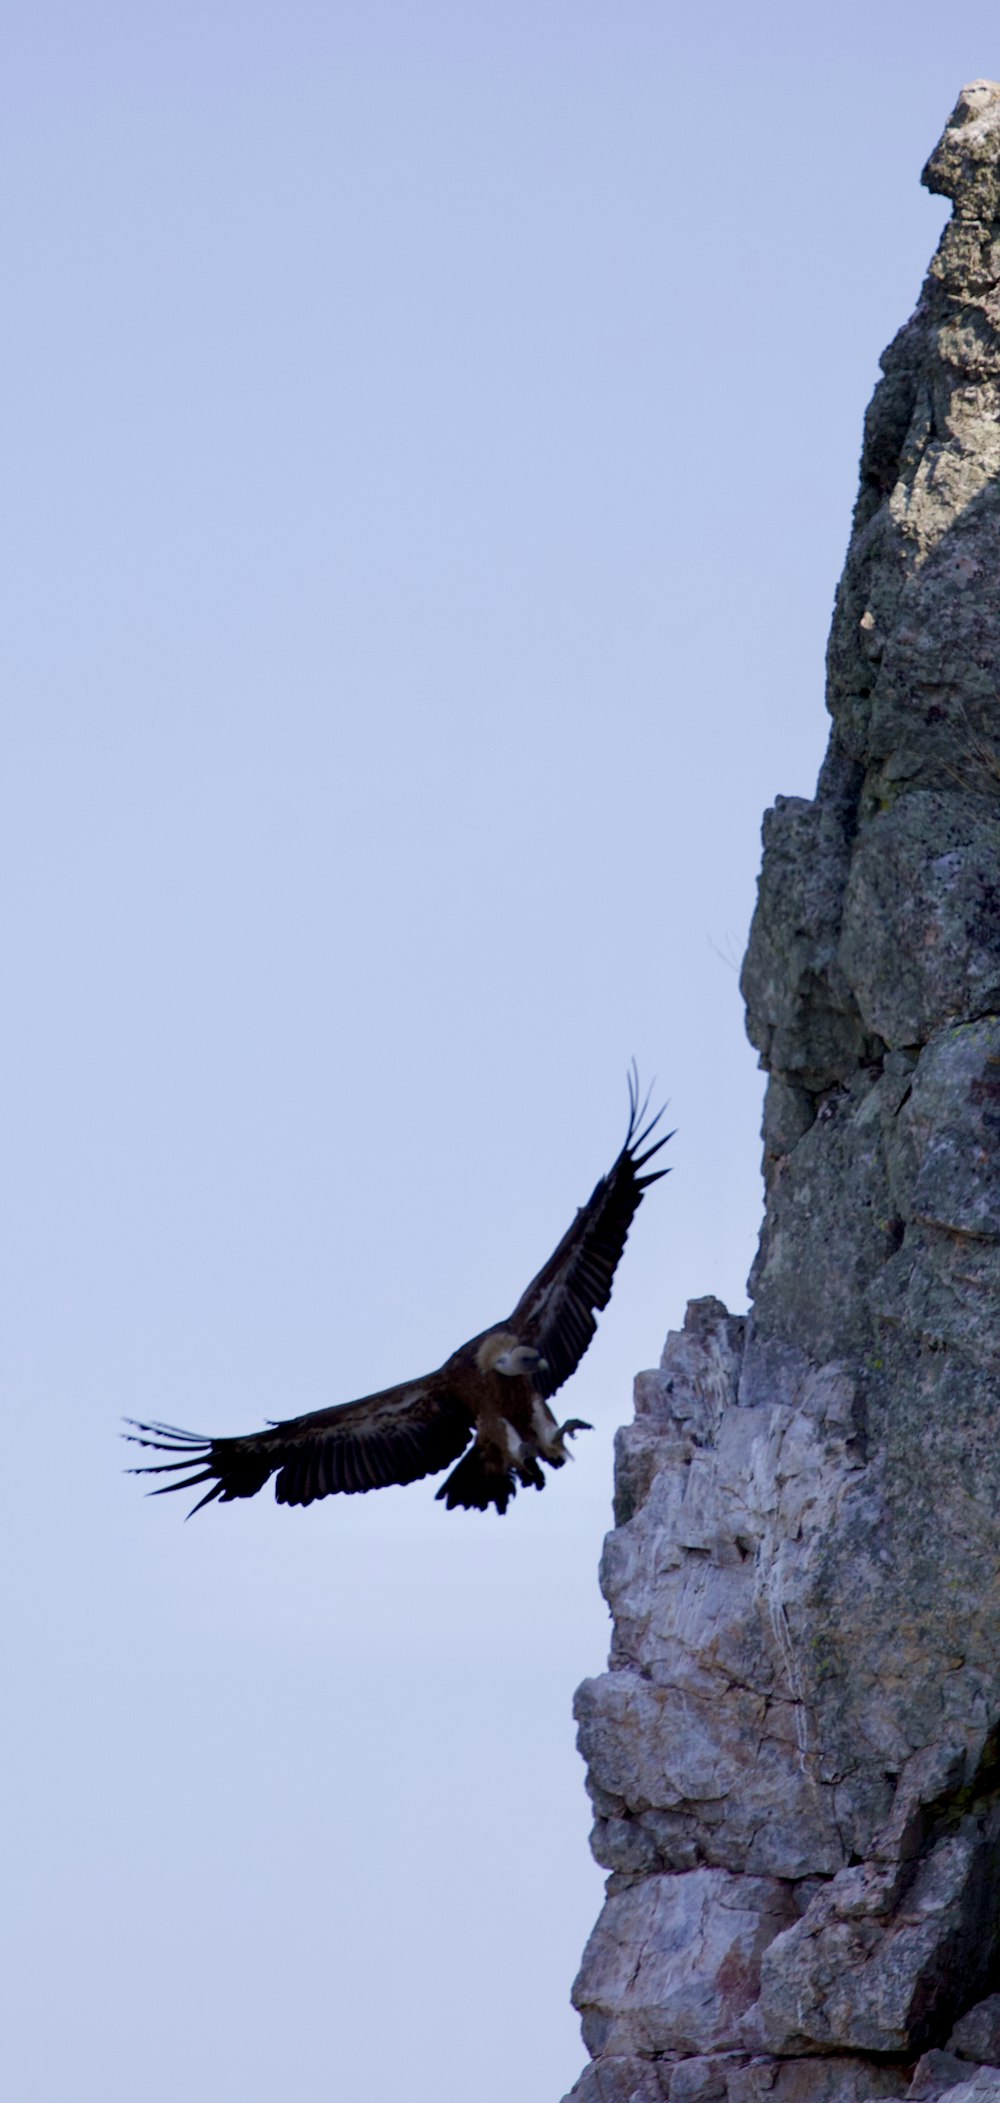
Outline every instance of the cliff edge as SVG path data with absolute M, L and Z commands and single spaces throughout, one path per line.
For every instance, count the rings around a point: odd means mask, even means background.
M 763 872 L 743 977 L 749 1033 L 769 1074 L 764 1126 L 766 1212 L 746 1320 L 703 1298 L 636 1386 L 635 1422 L 618 1434 L 615 1522 L 601 1568 L 615 1627 L 609 1672 L 579 1689 L 577 1711 L 608 1894 L 573 1992 L 592 2062 L 572 2092 L 576 2103 L 864 2103 L 882 2097 L 1000 2097 L 1000 84 L 979 81 L 964 91 L 922 179 L 954 204 L 915 313 L 888 349 L 866 421 L 858 500 L 828 648 L 830 743 L 814 801 L 780 797 L 765 819 Z

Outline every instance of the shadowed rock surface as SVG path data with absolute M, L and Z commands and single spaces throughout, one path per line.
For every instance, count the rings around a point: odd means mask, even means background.
M 743 978 L 749 1033 L 770 1076 L 764 1122 L 766 1211 L 746 1321 L 709 1298 L 692 1303 L 658 1370 L 638 1376 L 634 1422 L 618 1436 L 615 1526 L 605 1545 L 601 1581 L 615 1620 L 609 1672 L 578 1690 L 578 1718 L 608 1895 L 573 1990 L 592 2060 L 572 2094 L 581 2103 L 868 2103 L 883 2097 L 1000 2098 L 1000 86 L 982 81 L 965 90 L 922 179 L 954 205 L 914 315 L 889 348 L 866 422 L 858 502 L 829 645 L 830 744 L 814 801 L 781 797 L 765 819 L 763 872 Z

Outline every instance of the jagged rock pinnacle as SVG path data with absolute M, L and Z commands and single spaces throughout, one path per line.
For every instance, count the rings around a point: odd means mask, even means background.
M 954 203 L 915 312 L 888 350 L 866 422 L 857 506 L 828 649 L 830 744 L 814 800 L 780 797 L 765 821 L 763 871 L 743 979 L 750 1035 L 769 1074 L 764 1133 L 767 1206 L 746 1322 L 709 1299 L 693 1302 L 658 1371 L 638 1377 L 635 1422 L 619 1435 L 616 1518 L 601 1571 L 615 1626 L 610 1671 L 580 1689 L 577 1712 L 609 1894 L 574 1989 L 594 2063 L 573 2092 L 579 2103 L 863 2102 L 911 2093 L 968 2103 L 966 2075 L 1000 2103 L 1000 873 L 1000 85 L 981 81 L 965 89 L 922 179 Z
M 1000 84 L 983 78 L 964 87 L 938 146 L 925 164 L 921 179 L 929 190 L 952 198 L 957 216 L 993 220 L 1000 210 L 1000 167 L 998 163 L 997 131 L 1000 127 Z

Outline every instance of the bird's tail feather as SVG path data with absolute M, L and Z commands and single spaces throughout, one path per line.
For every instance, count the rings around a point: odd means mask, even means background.
M 502 1516 L 516 1492 L 517 1480 L 514 1468 L 504 1462 L 499 1454 L 492 1454 L 477 1439 L 435 1494 L 438 1501 L 443 1500 L 449 1510 L 457 1508 L 487 1510 L 492 1503 Z

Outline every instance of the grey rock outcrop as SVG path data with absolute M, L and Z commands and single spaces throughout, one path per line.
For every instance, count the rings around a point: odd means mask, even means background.
M 890 347 L 866 422 L 860 491 L 828 649 L 831 741 L 814 802 L 780 797 L 765 821 L 763 873 L 743 979 L 750 1035 L 769 1074 L 764 1127 L 766 1212 L 746 1320 L 709 1298 L 694 1302 L 656 1371 L 638 1376 L 634 1423 L 618 1434 L 615 1521 L 601 1569 L 615 1627 L 609 1671 L 579 1689 L 578 1718 L 608 1895 L 573 1989 L 592 2061 L 572 2093 L 577 2103 L 871 2103 L 878 2097 L 1000 2098 L 1000 85 L 980 81 L 964 92 L 922 179 L 954 202 L 915 314 Z

